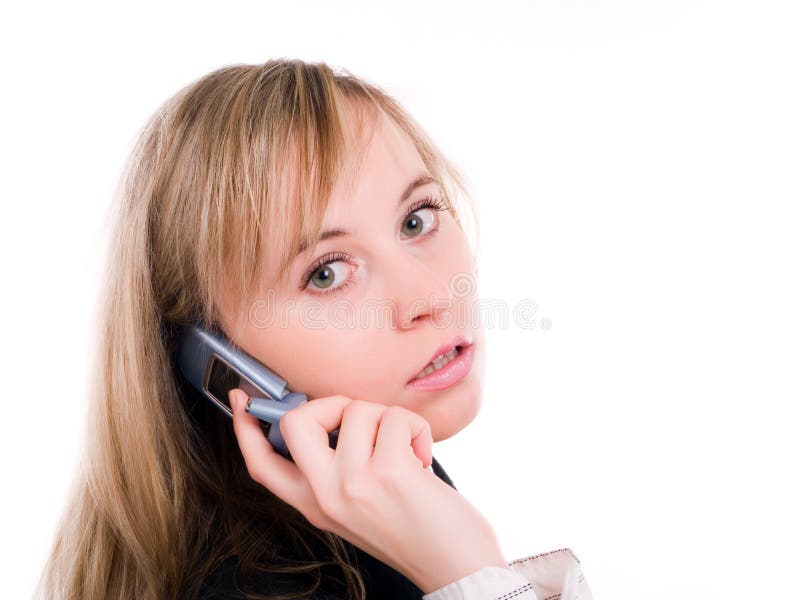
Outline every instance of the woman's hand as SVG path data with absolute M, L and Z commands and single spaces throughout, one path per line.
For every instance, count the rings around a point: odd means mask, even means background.
M 486 519 L 462 495 L 425 468 L 432 463 L 432 439 L 429 424 L 424 418 L 405 408 L 352 399 L 339 395 L 314 399 L 287 412 L 278 423 L 294 462 L 287 460 L 272 448 L 255 418 L 244 410 L 249 397 L 237 388 L 229 393 L 234 419 L 234 430 L 251 477 L 298 510 L 315 526 L 338 535 L 402 573 L 426 594 L 486 566 L 507 567 L 494 531 Z M 328 432 L 340 427 L 335 451 L 329 447 Z

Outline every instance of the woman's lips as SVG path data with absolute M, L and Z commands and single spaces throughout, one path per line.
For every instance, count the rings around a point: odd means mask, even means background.
M 423 370 L 434 361 L 457 347 L 465 347 L 471 344 L 471 341 L 466 339 L 464 336 L 459 334 L 448 343 L 441 345 L 432 355 L 427 363 L 420 369 Z M 417 374 L 421 372 L 420 370 Z
M 407 383 L 408 387 L 418 390 L 430 391 L 446 389 L 452 386 L 468 375 L 472 367 L 474 360 L 474 344 L 458 346 L 458 352 L 456 356 L 441 368 L 432 372 L 425 376 L 420 378 L 414 378 Z

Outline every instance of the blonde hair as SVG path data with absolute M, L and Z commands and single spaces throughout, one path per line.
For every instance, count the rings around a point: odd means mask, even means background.
M 118 186 L 95 351 L 87 437 L 83 456 L 36 593 L 39 597 L 108 600 L 192 597 L 205 577 L 225 560 L 238 556 L 243 570 L 291 574 L 308 583 L 309 590 L 280 598 L 305 598 L 326 576 L 346 587 L 347 598 L 364 598 L 364 583 L 338 536 L 315 528 L 298 511 L 249 478 L 230 424 L 193 391 L 180 385 L 172 361 L 177 325 L 192 321 L 212 328 L 220 323 L 219 300 L 223 291 L 239 301 L 240 316 L 268 266 L 283 271 L 297 248 L 316 239 L 332 188 L 345 171 L 351 154 L 344 109 L 352 107 L 373 114 L 384 113 L 409 135 L 431 175 L 440 180 L 452 212 L 464 227 L 468 218 L 477 241 L 477 219 L 461 175 L 398 103 L 377 87 L 344 71 L 334 72 L 327 64 L 281 59 L 258 65 L 234 65 L 215 70 L 180 90 L 156 111 L 141 131 Z

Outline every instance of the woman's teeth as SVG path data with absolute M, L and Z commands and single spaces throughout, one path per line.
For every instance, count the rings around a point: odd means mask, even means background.
M 458 353 L 458 347 L 454 347 L 451 351 L 437 357 L 432 361 L 414 378 L 417 379 L 423 378 L 431 373 L 440 369 L 452 360 Z

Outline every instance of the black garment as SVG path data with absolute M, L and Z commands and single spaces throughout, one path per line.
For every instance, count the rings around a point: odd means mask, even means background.
M 355 558 L 354 563 L 363 575 L 368 600 L 421 600 L 423 593 L 414 583 L 388 565 L 343 539 L 350 556 Z M 241 600 L 246 598 L 238 592 L 234 582 L 234 577 L 237 561 L 235 558 L 225 562 L 206 579 L 197 598 L 199 600 Z M 263 588 L 257 591 L 267 594 L 276 594 L 294 592 L 309 587 L 290 574 L 270 574 L 268 580 L 263 582 Z M 433 472 L 442 480 L 455 489 L 455 485 L 434 457 L 432 461 Z M 348 600 L 318 588 L 310 600 Z

